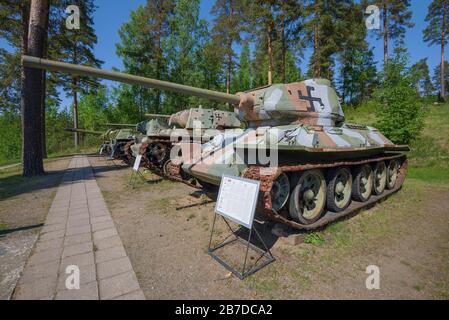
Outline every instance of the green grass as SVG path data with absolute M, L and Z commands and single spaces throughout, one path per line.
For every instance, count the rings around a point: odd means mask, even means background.
M 312 244 L 317 245 L 323 244 L 325 241 L 325 240 L 322 234 L 317 232 L 311 232 L 305 236 L 304 242 L 308 244 Z

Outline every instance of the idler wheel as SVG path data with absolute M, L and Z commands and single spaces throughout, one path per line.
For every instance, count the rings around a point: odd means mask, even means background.
M 321 170 L 309 170 L 302 173 L 290 197 L 289 209 L 289 213 L 292 219 L 304 224 L 310 224 L 318 220 L 322 216 L 326 201 L 326 182 Z
M 346 167 L 332 169 L 328 172 L 327 189 L 327 198 L 326 202 L 328 210 L 335 212 L 340 212 L 344 210 L 349 206 L 351 202 L 352 190 L 352 176 L 350 170 Z
M 367 201 L 370 197 L 372 193 L 373 185 L 373 172 L 370 165 L 366 164 L 361 166 L 357 166 L 354 171 L 353 180 L 353 185 L 352 189 L 353 199 L 357 201 L 363 202 Z
M 384 161 L 380 161 L 375 164 L 373 168 L 373 192 L 375 195 L 379 195 L 383 193 L 385 189 L 386 185 L 387 177 L 387 172 L 386 165 Z
M 287 201 L 290 193 L 290 183 L 288 178 L 286 174 L 282 173 L 273 183 L 273 185 L 271 191 L 270 190 L 272 204 L 272 208 L 277 211 L 283 208 Z
M 386 189 L 390 190 L 394 188 L 398 177 L 399 173 L 400 166 L 398 160 L 391 160 L 387 163 L 386 168 L 387 166 L 386 175 Z

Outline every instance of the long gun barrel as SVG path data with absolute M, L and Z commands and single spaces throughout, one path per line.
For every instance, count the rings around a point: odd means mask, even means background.
M 240 104 L 241 98 L 237 95 L 223 93 L 174 83 L 147 78 L 113 71 L 99 69 L 97 68 L 60 62 L 24 55 L 22 58 L 22 62 L 24 66 L 34 68 L 67 73 L 76 75 L 87 76 L 121 82 L 133 85 L 138 85 L 144 87 L 170 91 L 187 95 L 190 95 L 213 100 L 226 103 L 235 104 Z
M 108 123 L 105 125 L 109 127 L 126 128 L 135 128 L 136 126 L 136 124 L 120 124 L 112 123 Z
M 64 131 L 71 132 L 75 133 L 74 132 L 90 134 L 101 135 L 105 133 L 103 132 L 88 130 L 81 129 L 69 128 L 65 128 Z

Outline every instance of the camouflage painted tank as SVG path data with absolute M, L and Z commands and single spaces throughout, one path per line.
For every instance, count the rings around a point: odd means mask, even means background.
M 184 173 L 195 177 L 206 191 L 216 192 L 224 173 L 262 181 L 259 209 L 272 219 L 298 229 L 314 229 L 370 205 L 399 190 L 406 176 L 407 160 L 404 152 L 409 151 L 408 146 L 395 145 L 374 128 L 362 125 L 346 124 L 344 115 L 335 91 L 327 80 L 314 79 L 288 84 L 277 84 L 233 95 L 124 74 L 30 57 L 24 57 L 23 61 L 26 66 L 86 75 L 207 98 L 235 105 L 239 117 L 248 123 L 248 129 L 229 129 L 214 136 L 212 140 L 203 144 L 199 141 L 179 142 L 183 155 L 172 160 L 169 171 L 178 174 Z
M 170 116 L 164 115 L 158 115 L 146 114 L 151 119 L 138 125 L 139 129 L 146 136 L 139 142 L 137 141 L 128 143 L 126 149 L 127 156 L 134 159 L 138 154 L 142 154 L 144 165 L 157 173 L 162 173 L 166 175 L 170 175 L 168 168 L 173 154 L 180 155 L 180 149 L 176 147 L 179 141 L 192 142 L 195 140 L 201 144 L 210 141 L 218 134 L 226 129 L 233 128 L 239 128 L 242 124 L 235 114 L 236 113 L 199 107 L 181 111 Z M 195 126 L 201 129 L 195 131 Z
M 71 128 L 67 128 L 65 131 L 82 133 L 98 135 L 103 142 L 100 147 L 99 154 L 106 156 L 110 159 L 122 160 L 128 163 L 128 158 L 125 153 L 125 146 L 129 141 L 134 140 L 138 133 L 135 129 L 126 128 L 124 129 L 109 129 L 105 132 Z M 135 127 L 135 125 L 128 125 L 108 124 L 108 126 L 113 127 L 123 127 L 130 126 Z
M 248 130 L 232 130 L 215 137 L 213 141 L 197 148 L 200 151 L 183 160 L 182 170 L 201 181 L 203 185 L 213 191 L 219 184 L 223 174 L 241 176 L 261 181 L 262 201 L 259 207 L 271 218 L 296 228 L 310 229 L 318 227 L 377 201 L 400 188 L 405 178 L 407 163 L 404 151 L 409 151 L 408 146 L 396 146 L 375 128 L 361 125 L 346 124 L 343 112 L 334 89 L 330 85 L 329 81 L 321 79 L 312 79 L 301 82 L 283 85 L 278 84 L 245 93 L 246 101 L 235 109 L 249 125 Z

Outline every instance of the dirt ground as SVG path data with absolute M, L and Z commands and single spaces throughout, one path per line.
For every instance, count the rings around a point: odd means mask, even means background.
M 40 226 L 45 220 L 48 211 L 64 172 L 68 165 L 70 158 L 62 158 L 55 160 L 46 161 L 45 165 L 46 175 L 42 177 L 30 179 L 26 179 L 22 178 L 20 168 L 7 168 L 0 171 L 0 285 L 0 300 L 9 299 L 26 261 L 39 233 Z
M 159 179 L 155 176 L 150 176 L 152 182 L 147 184 L 140 182 L 133 188 L 128 184 L 132 169 L 97 157 L 90 157 L 99 184 L 147 299 L 244 299 L 259 298 L 294 299 L 449 299 L 449 186 L 442 184 L 431 184 L 415 179 L 408 179 L 401 191 L 375 207 L 347 220 L 335 223 L 318 232 L 300 235 L 307 241 L 294 246 L 289 239 L 274 237 L 270 231 L 273 224 L 265 222 L 259 226 L 277 261 L 243 281 L 232 276 L 206 253 L 213 217 L 214 202 L 178 210 L 180 207 L 206 202 L 194 189 L 184 185 Z M 367 276 L 366 267 L 373 264 L 380 268 L 381 290 L 367 290 L 365 284 Z M 215 236 L 224 236 L 224 228 L 220 227 Z

